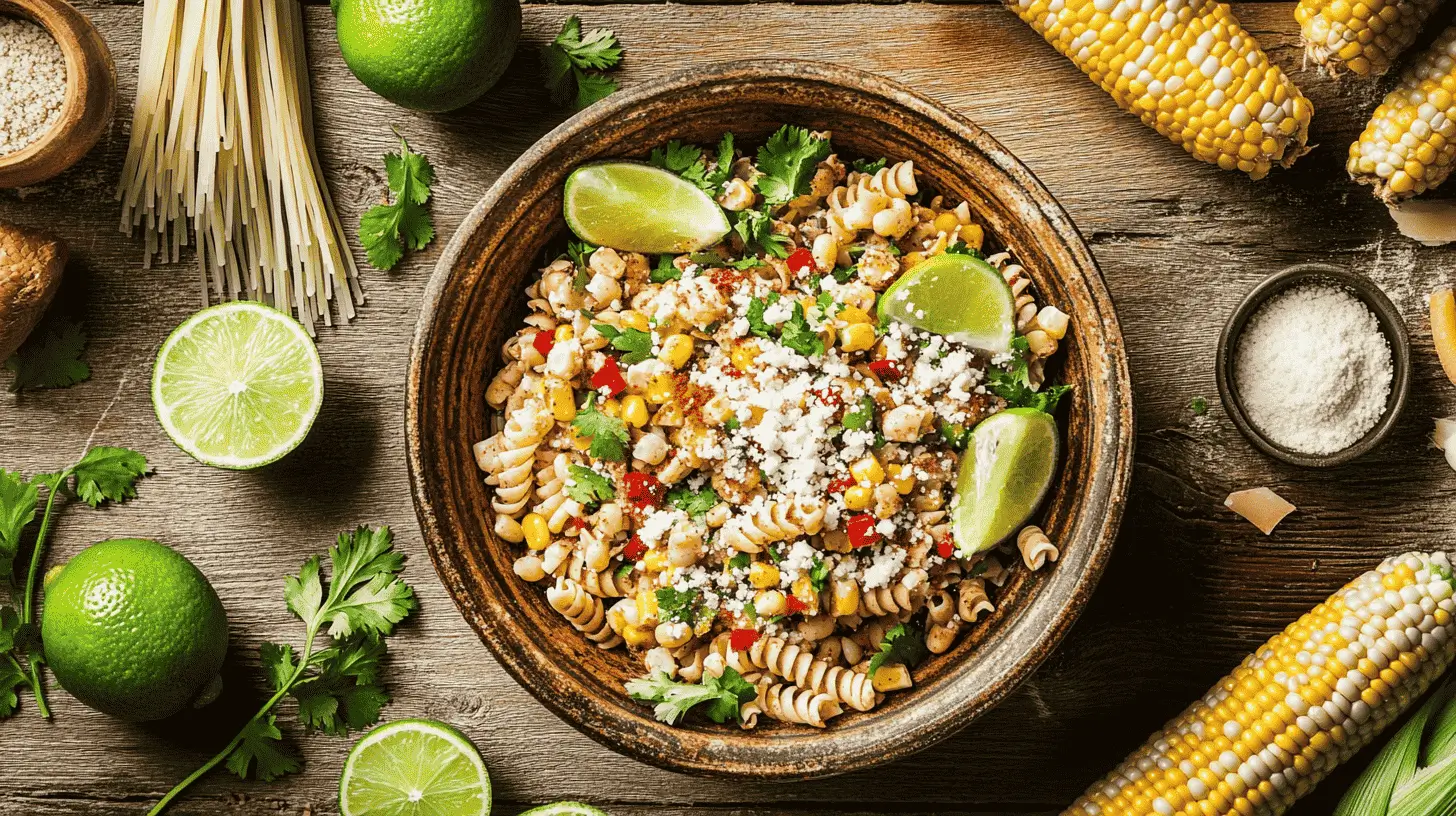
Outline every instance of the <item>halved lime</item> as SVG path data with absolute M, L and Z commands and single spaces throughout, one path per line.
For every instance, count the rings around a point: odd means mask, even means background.
M 368 732 L 350 751 L 340 781 L 340 809 L 343 816 L 489 816 L 492 796 L 488 772 L 478 751 L 462 733 L 443 723 L 412 718 L 383 724 Z
M 703 190 L 671 172 L 644 163 L 619 161 L 586 165 L 573 171 L 565 183 L 563 210 L 567 224 L 580 239 L 596 245 L 650 254 L 674 254 L 701 250 L 717 244 L 729 232 L 730 226 L 721 207 Z
M 890 318 L 970 346 L 995 353 L 1008 352 L 1015 333 L 1014 296 L 1000 272 L 982 259 L 969 255 L 946 253 L 929 258 L 907 271 L 879 299 L 878 312 L 881 319 Z
M 1050 488 L 1059 456 L 1058 430 L 1053 416 L 1032 408 L 1013 408 L 991 416 L 977 425 L 971 433 L 961 463 L 955 501 L 953 533 L 959 554 L 964 557 L 992 548 L 1012 534 L 1030 518 Z
M 608 816 L 605 811 L 584 803 L 572 801 L 563 801 L 536 807 L 523 812 L 520 816 Z
M 158 354 L 152 378 L 152 399 L 155 412 L 165 431 L 182 450 L 205 464 L 228 469 L 251 469 L 273 462 L 295 448 L 307 435 L 320 409 L 323 395 L 322 365 L 316 348 L 301 325 L 289 315 L 255 302 L 232 302 L 202 310 L 182 323 L 166 340 Z

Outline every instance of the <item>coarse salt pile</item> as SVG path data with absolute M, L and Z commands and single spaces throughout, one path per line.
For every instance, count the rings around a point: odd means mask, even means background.
M 1252 423 L 1274 443 L 1300 453 L 1320 455 L 1341 451 L 1361 439 L 1383 416 L 1393 379 L 1392 352 L 1376 318 L 1365 304 L 1343 289 L 1321 283 L 1296 286 L 1272 298 L 1253 315 L 1244 329 L 1236 352 L 1234 377 L 1245 412 Z
M 0 17 L 0 155 L 17 152 L 40 138 L 59 118 L 66 90 L 67 74 L 65 60 L 58 44 L 43 28 L 27 20 Z

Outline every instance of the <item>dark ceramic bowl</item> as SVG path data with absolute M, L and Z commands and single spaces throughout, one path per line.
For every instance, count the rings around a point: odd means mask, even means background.
M 613 95 L 569 120 L 527 151 L 490 189 L 449 243 L 427 290 L 412 350 L 407 394 L 407 446 L 415 504 L 430 556 L 462 613 L 506 669 L 550 709 L 594 739 L 649 763 L 684 772 L 759 780 L 825 776 L 889 762 L 942 740 L 1002 700 L 1045 659 L 1085 605 L 1106 562 L 1123 510 L 1134 454 L 1132 398 L 1123 343 L 1113 305 L 1094 261 L 1065 212 L 1025 167 L 976 125 L 901 86 L 861 72 L 805 62 L 737 62 L 681 73 Z M 672 138 L 709 144 L 731 129 L 745 146 L 759 143 L 783 122 L 830 130 L 842 155 L 913 159 L 929 186 L 967 202 L 996 245 L 1010 247 L 1030 272 L 1043 300 L 1070 313 L 1072 328 L 1055 377 L 1076 387 L 1062 418 L 1065 456 L 1040 522 L 1063 550 L 1060 562 L 1035 574 L 1019 568 L 1000 594 L 997 612 L 968 630 L 954 649 L 916 670 L 916 688 L 891 695 L 874 712 L 842 714 L 825 730 L 769 723 L 747 732 L 694 717 L 674 728 L 653 720 L 651 707 L 629 700 L 621 684 L 643 673 L 639 658 L 594 647 L 548 606 L 541 588 L 511 573 L 517 547 L 494 538 L 488 494 L 470 447 L 489 433 L 485 389 L 500 361 L 500 346 L 519 326 L 525 307 L 522 291 L 540 265 L 544 248 L 563 237 L 562 188 L 568 173 L 585 162 L 615 157 L 643 157 Z
M 1410 383 L 1410 345 L 1408 333 L 1400 313 L 1379 287 L 1367 277 L 1339 267 L 1313 263 L 1293 266 L 1271 275 L 1254 288 L 1232 313 L 1219 338 L 1216 365 L 1217 382 L 1223 406 L 1239 430 L 1261 451 L 1284 462 L 1307 467 L 1332 467 L 1350 462 L 1378 446 L 1392 431 L 1406 402 Z M 1323 283 L 1337 286 L 1349 292 L 1366 305 L 1375 316 L 1392 351 L 1393 379 L 1384 414 L 1374 427 L 1350 447 L 1330 454 L 1311 454 L 1295 451 L 1274 442 L 1264 435 L 1245 413 L 1234 374 L 1237 344 L 1248 321 L 1272 297 L 1295 286 L 1309 283 Z

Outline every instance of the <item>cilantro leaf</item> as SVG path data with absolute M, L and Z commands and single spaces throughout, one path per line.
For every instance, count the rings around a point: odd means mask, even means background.
M 767 307 L 776 304 L 780 296 L 776 293 L 769 293 L 766 299 L 752 298 L 747 308 L 746 317 L 752 334 L 765 338 L 772 338 L 774 334 L 774 327 L 765 321 L 764 317 Z
M 625 352 L 620 358 L 619 362 L 624 365 L 631 365 L 649 359 L 652 355 L 652 337 L 651 333 L 628 327 L 620 329 L 606 324 L 593 324 L 593 328 L 608 339 L 612 348 Z
M 431 218 L 423 205 L 429 201 L 435 178 L 433 168 L 425 157 L 410 150 L 405 139 L 401 136 L 399 153 L 386 154 L 384 158 L 389 189 L 396 201 L 374 206 L 361 217 L 358 236 L 370 263 L 381 271 L 391 269 L 402 259 L 405 249 L 421 250 L 434 239 L 434 230 Z
M 588 437 L 590 441 L 589 454 L 594 457 L 611 461 L 626 461 L 629 437 L 624 421 L 601 413 L 594 406 L 596 394 L 593 392 L 588 395 L 586 403 L 572 422 L 572 426 L 580 436 Z
M 240 733 L 241 741 L 226 759 L 226 767 L 242 778 L 246 778 L 251 771 L 254 777 L 267 783 L 284 775 L 297 772 L 300 768 L 298 760 L 281 748 L 282 735 L 276 725 L 276 715 L 268 714 L 266 718 L 249 720 Z
M 34 333 L 18 351 L 4 362 L 4 368 L 15 374 L 10 390 L 17 393 L 28 388 L 66 388 L 89 379 L 90 367 L 81 359 L 87 340 L 79 322 L 62 318 Z
M 1192 399 L 1189 404 L 1189 408 L 1194 416 L 1202 416 L 1206 414 L 1208 410 L 1208 404 L 1207 399 L 1201 396 L 1197 396 Z
M 1053 385 L 1039 391 L 1032 386 L 1027 358 L 1028 346 L 1025 338 L 1018 336 L 1012 340 L 1011 360 L 1005 364 L 992 368 L 987 374 L 987 386 L 990 391 L 1005 400 L 1009 407 L 1029 407 L 1047 413 L 1053 412 L 1061 398 L 1071 391 L 1070 385 Z
M 135 482 L 148 471 L 146 456 L 128 449 L 104 446 L 96 446 L 88 449 L 81 459 L 71 469 L 74 476 L 74 488 L 77 495 L 94 509 L 106 500 L 122 502 L 136 497 Z
M 704 516 L 719 503 L 720 499 L 713 487 L 708 487 L 695 491 L 685 485 L 669 490 L 666 497 L 668 502 L 675 507 L 687 513 L 694 518 L 700 518 Z
M 811 357 L 825 354 L 825 346 L 823 340 L 807 321 L 802 304 L 795 301 L 790 319 L 784 323 L 780 340 L 783 345 L 807 357 Z
M 30 683 L 19 663 L 7 654 L 0 656 L 0 682 L 0 718 L 9 717 L 16 711 L 19 703 L 18 688 L 29 688 Z
M 979 250 L 971 247 L 961 240 L 957 240 L 946 247 L 945 254 L 954 254 L 965 255 L 980 258 L 984 257 L 983 253 Z
M 615 576 L 618 581 L 623 581 L 632 573 L 635 568 L 635 565 L 631 563 L 624 563 L 616 571 Z
M 572 464 L 568 467 L 571 479 L 565 487 L 569 496 L 585 505 L 592 505 L 615 498 L 615 489 L 610 479 L 587 467 Z
M 791 241 L 788 237 L 774 232 L 772 218 L 763 210 L 748 209 L 737 213 L 729 213 L 733 231 L 744 244 L 745 251 L 761 251 L 780 259 L 788 258 Z
M 670 140 L 666 146 L 654 149 L 649 156 L 649 163 L 675 174 L 689 181 L 710 194 L 714 192 L 714 188 L 707 178 L 708 168 L 702 149 L 695 145 L 685 144 L 677 140 Z
M 886 664 L 902 664 L 909 668 L 919 664 L 929 653 L 924 641 L 924 635 L 917 629 L 913 629 L 903 622 L 888 631 L 880 645 L 878 653 L 872 656 L 867 672 L 872 678 L 879 668 Z
M 751 564 L 751 556 L 747 553 L 740 552 L 728 560 L 728 567 L 732 569 L 747 569 Z
M 627 682 L 625 686 L 631 697 L 640 701 L 656 703 L 654 714 L 658 720 L 670 724 L 680 721 L 692 707 L 707 703 L 709 707 L 703 712 L 716 723 L 723 723 L 739 719 L 742 704 L 757 698 L 757 689 L 732 668 L 726 667 L 721 677 L 706 676 L 701 684 L 674 682 L 665 672 L 658 672 L 647 678 L 638 678 Z
M 863 430 L 871 425 L 874 418 L 876 405 L 873 398 L 866 394 L 855 408 L 844 415 L 841 422 L 844 428 L 851 430 Z
M 329 589 L 320 613 L 321 619 L 329 623 L 329 632 L 332 637 L 344 637 L 358 631 L 377 636 L 391 634 L 394 625 L 416 608 L 413 590 L 396 575 L 403 568 L 403 556 L 392 549 L 392 533 L 388 527 L 371 528 L 361 526 L 352 533 L 341 533 L 336 544 L 329 550 L 332 572 Z
M 657 590 L 655 594 L 660 618 L 666 621 L 681 622 L 693 626 L 697 620 L 701 598 L 698 592 L 691 590 L 680 591 L 672 587 L 666 587 Z
M 821 591 L 827 586 L 830 572 L 828 564 L 819 556 L 815 556 L 810 568 L 809 575 L 812 588 L 817 592 Z
M 8 582 L 12 574 L 14 559 L 19 551 L 23 530 L 34 520 L 39 502 L 37 484 L 33 481 L 27 481 L 18 473 L 0 469 L 0 581 Z M 0 649 L 1 653 L 9 649 Z
M 263 642 L 259 649 L 261 664 L 267 674 L 270 686 L 274 692 L 288 688 L 291 679 L 298 669 L 293 649 L 291 645 Z
M 307 729 L 338 735 L 372 726 L 378 722 L 380 710 L 390 700 L 389 696 L 377 682 L 381 662 L 386 652 L 384 641 L 372 637 L 356 635 L 317 653 L 312 660 L 309 675 L 291 688 L 290 693 L 296 698 L 300 719 Z
M 785 203 L 807 192 L 816 165 L 830 154 L 832 148 L 829 140 L 816 138 L 805 128 L 785 125 L 768 139 L 757 155 L 757 167 L 764 175 L 758 179 L 758 187 L 768 204 L 773 205 Z
M 730 132 L 725 132 L 719 142 L 717 149 L 716 163 L 713 169 L 706 174 L 704 180 L 707 184 L 710 192 L 718 191 L 731 177 L 735 153 L 734 142 L 734 135 Z
M 681 279 L 683 272 L 673 264 L 673 256 L 664 254 L 659 256 L 656 265 L 649 273 L 649 280 L 653 283 L 664 283 L 668 281 Z
M 583 34 L 579 17 L 572 15 L 564 23 L 561 30 L 551 43 L 543 47 L 541 52 L 545 76 L 545 83 L 553 102 L 558 105 L 572 104 L 575 109 L 580 110 L 617 90 L 617 82 L 599 72 L 616 68 L 622 59 L 623 49 L 611 30 L 601 28 L 593 29 Z
M 862 159 L 856 159 L 851 162 L 852 168 L 860 173 L 873 174 L 887 166 L 887 159 L 883 157 L 873 161 Z

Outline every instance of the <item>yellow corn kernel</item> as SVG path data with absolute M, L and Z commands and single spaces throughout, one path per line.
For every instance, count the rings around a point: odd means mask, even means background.
M 621 400 L 621 418 L 628 424 L 634 427 L 643 427 L 648 419 L 648 412 L 645 399 L 638 395 L 629 395 Z
M 958 217 L 953 212 L 943 212 L 936 216 L 933 222 L 933 226 L 938 232 L 953 233 L 957 231 L 961 225 Z
M 577 413 L 574 393 L 571 387 L 564 382 L 558 382 L 552 385 L 548 393 L 550 408 L 555 419 L 562 422 L 568 422 L 574 419 Z
M 881 484 L 885 478 L 885 471 L 876 458 L 872 456 L 867 456 L 850 466 L 850 474 L 858 484 L 870 486 Z
M 839 331 L 840 349 L 845 352 L 865 351 L 873 347 L 876 339 L 874 327 L 865 323 L 854 323 Z
M 844 490 L 844 502 L 847 509 L 854 510 L 865 510 L 870 506 L 873 494 L 872 488 L 857 485 Z
M 984 230 L 980 225 L 974 224 L 969 224 L 961 227 L 959 231 L 959 238 L 966 243 L 969 248 L 978 249 L 982 247 L 984 240 Z
M 835 581 L 833 587 L 833 614 L 837 617 L 852 615 L 858 611 L 860 600 L 860 590 L 858 584 L 854 581 Z
M 592 436 L 582 434 L 574 425 L 569 428 L 571 436 L 571 445 L 578 450 L 584 451 L 589 449 L 592 441 Z
M 638 592 L 635 598 L 635 604 L 639 622 L 643 622 L 657 619 L 658 613 L 658 605 L 655 590 L 651 589 L 645 589 Z
M 666 570 L 669 565 L 665 551 L 659 550 L 651 550 L 645 554 L 641 562 L 644 571 L 649 572 L 661 572 Z
M 557 342 L 563 342 L 573 339 L 574 335 L 574 328 L 569 324 L 563 324 L 556 327 L 554 334 L 554 340 Z
M 675 386 L 673 379 L 669 376 L 664 374 L 656 374 L 650 380 L 645 394 L 646 400 L 655 404 L 662 404 L 668 402 L 672 397 Z
M 675 369 L 682 368 L 690 359 L 694 349 L 694 342 L 691 336 L 683 334 L 674 334 L 665 339 L 662 344 L 662 349 L 657 356 L 659 360 Z
M 745 421 L 739 420 L 745 425 L 749 427 L 757 426 L 762 420 L 766 412 L 765 408 L 754 405 L 750 407 L 748 419 Z
M 755 562 L 750 565 L 749 574 L 749 581 L 757 589 L 767 589 L 778 585 L 780 578 L 780 572 L 777 566 L 762 562 Z
M 730 353 L 730 362 L 738 371 L 747 371 L 753 364 L 760 352 L 755 343 L 747 342 L 735 345 Z
M 807 603 L 813 600 L 816 594 L 813 588 L 812 580 L 806 575 L 801 575 L 792 582 L 791 591 L 794 596 L 800 600 Z
M 634 626 L 628 625 L 622 629 L 622 636 L 624 640 L 629 647 L 641 647 L 647 645 L 653 641 L 655 637 L 652 631 L 640 626 Z
M 521 525 L 527 545 L 530 549 L 539 551 L 545 549 L 549 546 L 551 538 L 546 519 L 542 515 L 535 513 L 530 513 L 523 518 Z
M 917 251 L 912 251 L 904 255 L 902 259 L 902 268 L 909 269 L 916 266 L 928 257 L 925 253 Z
M 784 595 L 781 591 L 774 589 L 758 592 L 754 601 L 754 608 L 757 615 L 769 617 L 782 614 L 786 611 L 786 600 Z
M 880 666 L 871 679 L 874 690 L 882 693 L 909 688 L 913 685 L 909 670 L 901 663 Z
M 898 464 L 891 464 L 887 467 L 890 481 L 899 495 L 907 495 L 912 491 L 916 483 L 914 472 L 910 466 Z
M 602 402 L 598 409 L 604 415 L 615 418 L 621 418 L 622 408 L 621 403 L 615 399 L 609 399 Z
M 693 629 L 694 635 L 701 637 L 707 634 L 711 631 L 716 620 L 716 617 L 711 615 L 705 615 L 700 617 L 694 625 Z
M 647 316 L 642 313 L 635 310 L 627 310 L 620 313 L 620 322 L 623 327 L 630 328 L 645 332 L 650 331 L 650 325 Z
M 871 324 L 875 321 L 865 310 L 855 306 L 846 306 L 835 316 L 841 320 L 848 324 Z

